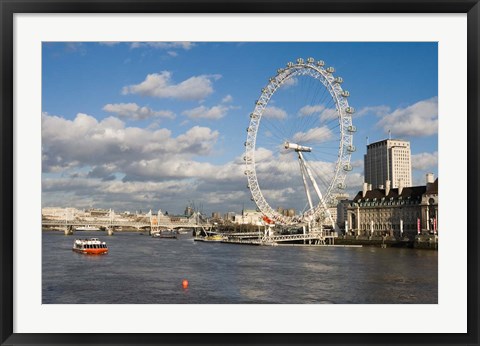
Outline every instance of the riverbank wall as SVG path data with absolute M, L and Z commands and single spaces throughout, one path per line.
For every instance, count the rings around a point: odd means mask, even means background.
M 335 244 L 342 245 L 357 245 L 379 247 L 413 248 L 418 249 L 438 250 L 438 235 L 424 234 L 422 235 L 417 235 L 414 239 L 406 238 L 398 238 L 390 236 L 340 236 L 335 239 Z

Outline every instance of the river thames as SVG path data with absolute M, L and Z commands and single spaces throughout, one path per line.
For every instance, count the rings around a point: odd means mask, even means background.
M 436 304 L 438 300 L 438 251 L 409 249 L 365 247 L 361 248 L 325 247 L 257 246 L 196 242 L 191 235 L 180 235 L 178 239 L 157 239 L 137 233 L 116 233 L 112 236 L 106 236 L 105 232 L 78 232 L 72 236 L 66 236 L 61 232 L 43 231 L 42 236 L 42 304 L 278 304 L 282 303 L 301 304 L 333 303 L 340 304 Z M 71 250 L 75 238 L 97 237 L 108 244 L 109 254 L 96 256 L 79 254 Z M 189 281 L 188 289 L 184 289 L 181 282 L 185 279 Z

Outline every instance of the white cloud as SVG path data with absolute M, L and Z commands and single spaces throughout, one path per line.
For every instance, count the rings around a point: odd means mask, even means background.
M 153 117 L 161 117 L 165 118 L 174 119 L 176 115 L 172 112 L 167 110 L 155 111 L 150 108 L 146 107 L 141 107 L 134 103 L 121 103 L 117 104 L 108 104 L 103 107 L 103 110 L 107 112 L 116 114 L 118 117 L 126 119 L 141 120 L 147 119 Z
M 229 103 L 233 101 L 233 97 L 231 95 L 227 95 L 222 99 L 222 103 Z
M 317 161 L 309 161 L 308 164 L 314 171 L 314 172 L 317 176 L 321 176 L 322 178 L 330 183 L 330 181 L 333 177 L 333 173 L 335 168 L 335 162 Z
M 87 49 L 85 45 L 83 43 L 79 42 L 66 42 L 65 45 L 65 50 L 70 53 L 81 53 L 79 54 L 84 55 L 87 53 Z
M 430 168 L 436 168 L 438 165 L 438 152 L 436 151 L 432 153 L 425 152 L 413 155 L 412 154 L 411 160 L 412 158 L 412 168 L 415 169 L 422 170 L 424 171 L 429 169 Z
M 364 160 L 362 159 L 358 159 L 360 160 L 351 161 L 351 163 L 352 167 L 357 168 L 361 168 L 363 169 L 364 164 Z
M 100 46 L 101 45 L 112 47 L 117 45 L 121 43 L 118 41 L 102 41 L 104 42 L 99 42 Z
M 168 71 L 164 71 L 159 74 L 157 73 L 147 75 L 144 81 L 139 84 L 126 86 L 122 89 L 122 94 L 139 94 L 145 96 L 149 96 L 161 98 L 170 98 L 184 100 L 201 100 L 213 93 L 212 80 L 218 80 L 222 75 L 203 75 L 191 77 L 177 84 L 173 84 L 171 80 L 172 73 Z
M 287 188 L 279 189 L 265 189 L 261 191 L 263 195 L 266 200 L 273 204 L 272 207 L 275 208 L 279 206 L 284 203 L 290 203 L 291 205 L 291 199 L 293 194 L 295 194 L 295 190 L 294 189 L 290 187 L 285 187 Z M 275 201 L 274 204 L 271 202 Z
M 355 117 L 358 117 L 371 114 L 377 116 L 383 116 L 387 115 L 390 111 L 390 107 L 383 105 L 379 105 L 381 106 L 372 106 L 364 107 L 355 113 Z
M 46 178 L 42 179 L 42 203 L 45 205 L 58 205 L 59 199 L 67 206 L 74 206 L 80 208 L 96 206 L 101 207 L 111 207 L 116 209 L 137 210 L 148 206 L 155 208 L 162 207 L 165 211 L 165 207 L 172 207 L 171 203 L 166 204 L 166 201 L 173 201 L 190 192 L 195 192 L 195 185 L 189 182 L 174 180 L 155 182 L 145 182 L 112 180 L 108 181 L 97 179 L 82 177 L 77 177 L 73 178 Z M 182 204 L 188 201 L 181 201 Z
M 156 147 L 145 147 L 144 151 L 127 152 L 123 161 L 116 157 L 99 151 L 96 157 L 91 157 L 88 166 L 85 161 L 80 162 L 74 174 L 64 174 L 60 177 L 44 176 L 42 180 L 43 197 L 42 201 L 44 205 L 54 205 L 60 200 L 67 205 L 79 207 L 90 207 L 94 204 L 99 207 L 123 208 L 128 210 L 155 208 L 177 212 L 181 212 L 189 200 L 200 201 L 213 210 L 238 210 L 240 201 L 249 202 L 248 192 L 245 188 L 244 161 L 237 158 L 233 161 L 218 165 L 205 162 L 196 161 L 192 151 L 200 155 L 208 155 L 211 151 L 211 145 L 206 144 L 212 136 L 216 138 L 217 134 L 208 129 L 196 126 L 192 128 L 184 134 L 169 140 L 168 136 Z M 44 138 L 44 150 L 48 159 L 52 143 Z M 71 147 L 61 153 L 65 156 L 73 157 L 77 154 Z M 149 132 L 138 132 L 134 135 L 140 142 Z M 78 168 L 92 166 L 87 175 Z M 72 130 L 73 122 L 66 121 L 68 131 Z M 167 151 L 154 151 L 162 148 L 163 144 Z M 121 181 L 114 176 L 125 176 Z M 158 138 L 150 131 L 150 137 Z M 106 164 L 98 162 L 107 160 Z M 147 143 L 153 144 L 153 139 Z M 94 161 L 99 163 L 93 166 Z M 87 136 L 86 141 L 91 140 Z
M 225 203 L 229 203 L 234 205 L 238 205 L 240 201 L 245 200 L 247 197 L 246 191 L 233 191 L 221 192 L 215 191 L 217 192 L 209 192 L 203 195 L 205 202 L 211 205 L 224 205 Z M 237 207 L 235 211 L 241 212 Z
M 164 179 L 195 179 L 220 183 L 225 182 L 229 182 L 237 180 L 244 180 L 243 170 L 244 170 L 243 164 L 238 164 L 233 162 L 229 162 L 223 165 L 216 165 L 206 162 L 199 162 L 195 160 L 172 158 L 144 160 L 134 162 L 125 169 L 127 174 L 127 180 L 153 180 L 161 178 Z
M 256 148 L 254 155 L 255 155 L 255 159 L 258 161 L 269 161 L 273 159 L 274 159 L 273 153 L 271 150 L 261 147 L 260 148 Z
M 345 185 L 346 183 L 346 188 L 345 192 L 349 194 L 350 198 L 353 198 L 362 188 L 364 180 L 364 175 L 360 173 L 356 172 L 351 172 L 346 176 Z
M 262 116 L 269 119 L 285 119 L 287 118 L 287 114 L 286 111 L 280 108 L 273 106 L 269 106 L 265 108 Z
M 192 119 L 198 119 L 202 118 L 207 119 L 215 119 L 215 120 L 223 118 L 227 112 L 231 108 L 222 105 L 214 106 L 210 108 L 206 107 L 202 105 L 193 109 L 183 111 L 182 114 L 183 114 Z
M 195 44 L 191 42 L 134 42 L 130 44 L 130 48 L 133 48 L 131 49 L 146 47 L 160 49 L 181 49 L 188 50 L 195 46 Z
M 338 118 L 338 115 L 336 109 L 325 109 L 320 115 L 320 119 L 323 123 L 324 122 Z
M 174 51 L 167 51 L 167 54 L 173 57 L 179 56 L 178 55 L 178 53 Z
M 213 170 L 211 163 L 202 162 L 198 162 L 191 160 L 177 160 L 173 158 L 167 158 L 136 161 L 126 167 L 127 179 L 140 180 L 150 180 L 161 177 L 163 179 L 174 179 L 199 178 Z
M 318 115 L 321 122 L 325 122 L 334 119 L 338 117 L 336 110 L 337 109 L 326 109 L 324 105 L 309 105 L 302 107 L 299 111 L 299 115 L 301 116 L 305 116 Z
M 209 155 L 213 148 L 213 146 L 216 142 L 219 136 L 219 131 L 213 131 L 207 127 L 194 126 L 187 131 L 183 134 L 178 136 L 171 144 L 177 148 L 168 148 L 173 152 L 178 151 L 181 153 L 194 153 L 197 155 Z
M 390 129 L 395 136 L 429 136 L 438 133 L 438 97 L 434 97 L 429 99 L 420 101 L 412 105 L 405 108 L 399 108 L 384 116 L 377 124 L 377 126 L 382 128 L 386 133 Z
M 318 113 L 324 110 L 325 108 L 325 106 L 321 105 L 306 105 L 299 110 L 299 115 L 302 116 L 309 116 L 315 113 Z
M 293 141 L 300 143 L 321 143 L 329 140 L 333 137 L 333 133 L 328 127 L 324 126 L 322 127 L 310 128 L 307 132 L 299 132 L 295 133 L 293 137 Z
M 289 78 L 282 84 L 282 88 L 287 89 L 294 86 L 298 85 L 298 79 L 296 78 Z
M 145 129 L 134 127 L 126 127 L 124 123 L 117 118 L 111 117 L 98 121 L 93 117 L 79 113 L 73 121 L 43 113 L 42 118 L 42 167 L 44 172 L 50 172 L 75 168 L 92 167 L 108 164 L 115 165 L 120 172 L 124 166 L 134 162 L 157 158 L 165 160 L 174 157 L 178 159 L 210 154 L 220 134 L 206 127 L 195 126 L 176 137 L 172 137 L 171 132 L 166 129 Z

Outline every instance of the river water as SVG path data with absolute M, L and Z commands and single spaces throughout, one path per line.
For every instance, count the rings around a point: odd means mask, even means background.
M 397 303 L 434 304 L 438 303 L 438 260 L 436 251 L 408 249 L 363 247 L 364 248 L 257 246 L 195 242 L 191 235 L 180 235 L 179 239 L 160 239 L 134 233 L 116 233 L 112 236 L 106 236 L 104 232 L 78 232 L 72 236 L 65 236 L 62 232 L 42 232 L 42 304 L 106 304 L 189 304 L 306 303 L 340 303 L 344 304 L 361 303 L 393 304 Z M 71 250 L 74 238 L 98 237 L 109 245 L 108 255 L 95 256 L 79 254 Z M 190 281 L 187 289 L 182 288 L 183 279 Z

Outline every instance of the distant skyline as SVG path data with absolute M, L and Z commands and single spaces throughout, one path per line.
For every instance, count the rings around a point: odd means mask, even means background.
M 343 88 L 350 91 L 349 104 L 357 109 L 352 121 L 358 130 L 353 139 L 357 150 L 352 156 L 353 170 L 347 178 L 347 191 L 351 197 L 360 190 L 363 180 L 363 161 L 367 138 L 370 143 L 387 138 L 389 129 L 392 137 L 411 141 L 413 185 L 423 185 L 428 171 L 438 175 L 438 72 L 437 43 L 329 43 L 169 42 L 44 42 L 42 48 L 42 207 L 112 208 L 116 210 L 162 210 L 174 214 L 183 213 L 186 205 L 192 202 L 206 213 L 236 211 L 255 208 L 245 177 L 243 155 L 249 116 L 263 88 L 278 69 L 299 58 L 312 57 L 336 68 L 335 75 L 344 78 Z M 284 116 L 279 108 L 276 116 Z

